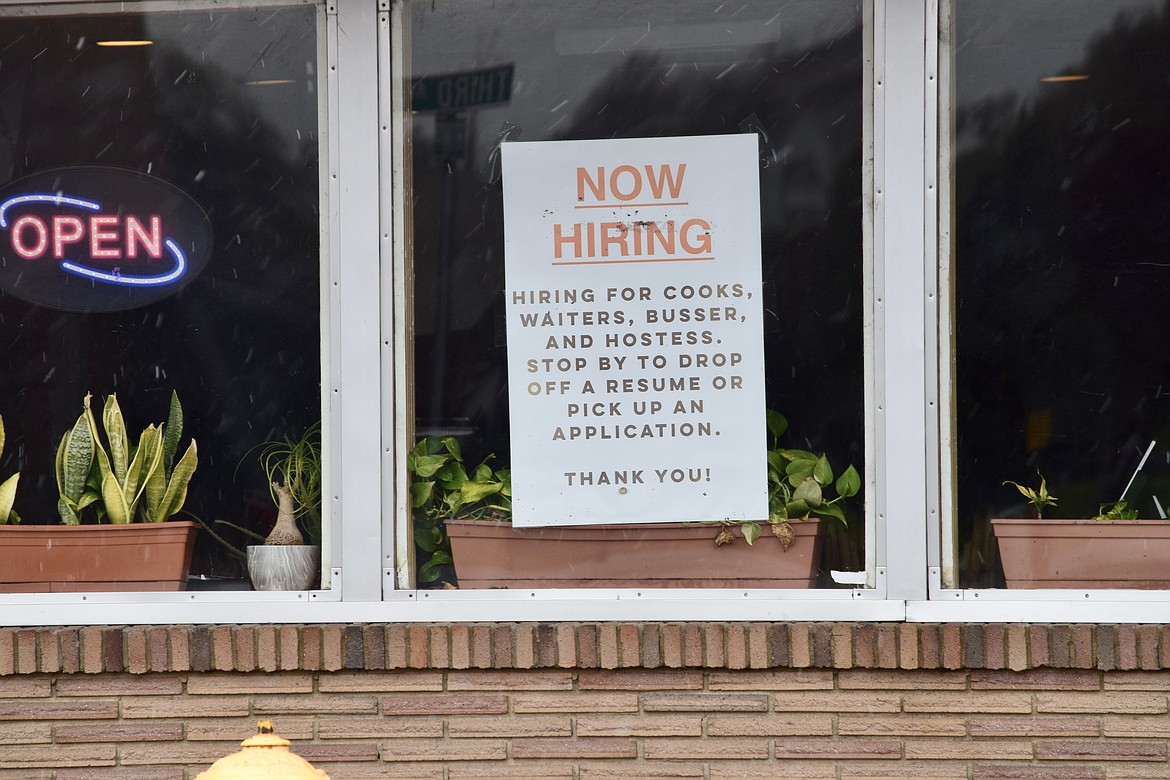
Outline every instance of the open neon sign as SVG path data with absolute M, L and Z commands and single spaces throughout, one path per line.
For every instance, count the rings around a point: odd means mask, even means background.
M 37 183 L 26 179 L 0 190 L 0 233 L 7 233 L 6 247 L 21 272 L 8 281 L 0 267 L 0 287 L 33 301 L 68 310 L 113 310 L 137 307 L 171 294 L 186 281 L 185 277 L 203 267 L 210 244 L 210 228 L 201 209 L 186 194 L 160 180 L 127 170 L 83 167 L 34 176 L 42 181 L 51 177 L 53 190 L 16 187 Z M 66 284 L 60 272 L 92 282 L 88 289 Z M 99 292 L 105 286 L 124 289 L 122 294 Z

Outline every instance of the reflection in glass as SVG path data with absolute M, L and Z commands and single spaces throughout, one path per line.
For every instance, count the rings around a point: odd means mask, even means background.
M 496 467 L 509 462 L 506 350 L 502 312 L 504 264 L 499 145 L 503 141 L 675 136 L 751 132 L 759 134 L 768 404 L 784 413 L 803 438 L 786 446 L 828 452 L 836 464 L 864 464 L 862 361 L 862 178 L 863 100 L 862 11 L 854 0 L 752 6 L 646 0 L 464 2 L 418 0 L 409 6 L 411 118 L 411 181 L 416 435 L 458 435 L 470 466 L 494 452 Z M 833 528 L 823 569 L 862 570 L 862 496 L 857 496 L 848 529 Z
M 1142 518 L 1158 518 L 1170 500 L 1170 356 L 1167 346 L 1170 282 L 1170 154 L 1165 140 L 1170 132 L 1170 6 L 1161 0 L 1022 2 L 955 2 L 953 64 L 954 270 L 959 578 L 963 586 L 1002 587 L 1005 582 L 989 518 L 1029 515 L 1031 504 L 1006 479 L 1038 490 L 1042 476 L 1059 503 L 1044 510 L 1044 517 L 1090 518 L 1122 498 Z M 1082 557 L 1093 558 L 1093 543 L 1082 542 Z
M 166 415 L 171 389 L 178 391 L 185 412 L 184 437 L 198 441 L 199 462 L 185 507 L 209 523 L 222 518 L 264 534 L 276 515 L 260 463 L 244 458 L 256 443 L 298 434 L 320 418 L 317 9 L 303 6 L 259 10 L 0 18 L 0 187 L 30 175 L 77 166 L 105 166 L 152 176 L 185 193 L 206 214 L 214 238 L 205 269 L 178 292 L 124 311 L 58 310 L 0 288 L 0 411 L 7 424 L 8 440 L 0 473 L 23 472 L 15 505 L 26 523 L 53 523 L 58 517 L 53 465 L 57 442 L 81 412 L 81 397 L 92 391 L 97 409 L 108 394 L 117 393 L 133 435 Z M 195 575 L 243 577 L 240 563 L 203 533 L 197 545 Z M 6 238 L 0 256 L 6 269 L 20 262 Z M 248 540 L 220 527 L 227 539 L 239 547 Z M 112 41 L 140 41 L 150 45 L 107 46 Z

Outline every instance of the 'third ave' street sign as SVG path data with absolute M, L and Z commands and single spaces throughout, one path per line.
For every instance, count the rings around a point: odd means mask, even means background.
M 506 103 L 510 100 L 513 74 L 513 64 L 493 68 L 424 77 L 413 82 L 411 109 L 416 112 L 451 111 L 487 105 Z

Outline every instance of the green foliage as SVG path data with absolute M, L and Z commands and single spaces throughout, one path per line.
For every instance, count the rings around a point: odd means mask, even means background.
M 1042 519 L 1044 509 L 1049 506 L 1055 506 L 1058 501 L 1056 496 L 1049 494 L 1045 478 L 1038 472 L 1040 484 L 1038 489 L 1034 489 L 1010 480 L 1004 481 L 1004 485 L 1012 485 L 1032 504 L 1036 512 L 1037 519 Z
M 1138 518 L 1139 512 L 1138 508 L 1128 508 L 1126 500 L 1119 500 L 1117 501 L 1100 504 L 1098 514 L 1091 519 L 1098 520 L 1134 520 Z
M 441 576 L 441 567 L 452 563 L 450 543 L 442 527 L 442 521 L 449 518 L 462 518 L 507 520 L 511 515 L 511 478 L 509 469 L 493 470 L 489 464 L 495 455 L 490 455 L 469 471 L 464 461 L 459 443 L 454 437 L 425 437 L 407 454 L 407 460 L 414 525 L 414 537 L 417 547 L 429 557 L 418 572 L 419 583 L 434 582 Z
M 774 534 L 785 540 L 792 531 L 786 527 L 790 520 L 806 520 L 812 517 L 833 518 L 846 525 L 845 501 L 860 492 L 861 482 L 859 474 L 851 464 L 837 477 L 825 454 L 818 455 L 804 450 L 780 448 L 779 439 L 788 430 L 788 421 L 783 415 L 773 410 L 766 410 L 766 422 L 771 439 L 771 448 L 767 451 L 768 473 L 769 523 Z M 755 523 L 742 524 L 743 536 L 750 545 L 760 535 L 760 526 Z
M 259 459 L 268 483 L 270 495 L 274 503 L 280 505 L 273 483 L 283 484 L 289 491 L 293 500 L 294 516 L 304 532 L 309 544 L 320 545 L 321 535 L 322 470 L 321 445 L 321 422 L 317 421 L 296 439 L 286 437 L 260 444 Z
M 149 425 L 135 442 L 129 438 L 122 413 L 114 394 L 108 397 L 103 408 L 102 420 L 106 441 L 104 445 L 90 406 L 92 395 L 85 395 L 82 414 L 61 440 L 57 450 L 55 471 L 59 493 L 58 508 L 63 524 L 80 524 L 85 510 L 93 505 L 99 523 L 163 522 L 181 510 L 186 498 L 188 484 L 197 466 L 197 447 L 193 439 L 177 464 L 172 462 L 181 436 L 182 412 L 177 393 L 172 392 L 167 424 Z
M 0 483 L 0 524 L 6 524 L 11 523 L 16 524 L 20 522 L 19 516 L 12 508 L 20 475 L 19 472 Z M 4 419 L 0 416 L 0 455 L 3 454 L 5 439 Z

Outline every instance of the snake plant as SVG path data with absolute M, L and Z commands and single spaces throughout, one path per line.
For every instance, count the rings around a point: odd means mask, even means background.
M 12 509 L 20 473 L 16 473 L 0 484 L 0 524 L 19 523 L 20 518 Z M 0 416 L 0 455 L 2 455 L 5 442 L 5 432 L 3 418 Z
M 167 423 L 147 426 L 136 442 L 130 441 L 122 412 L 114 394 L 107 398 L 101 415 L 106 441 L 104 446 L 90 406 L 92 396 L 87 394 L 83 402 L 83 411 L 71 430 L 62 438 L 56 457 L 56 473 L 59 492 L 59 513 L 64 524 L 79 524 L 85 507 L 96 504 L 99 520 L 117 524 L 136 522 L 162 522 L 180 510 L 185 501 L 188 484 L 197 466 L 197 447 L 193 439 L 177 464 L 172 466 L 182 432 L 182 410 L 177 394 L 172 392 Z

